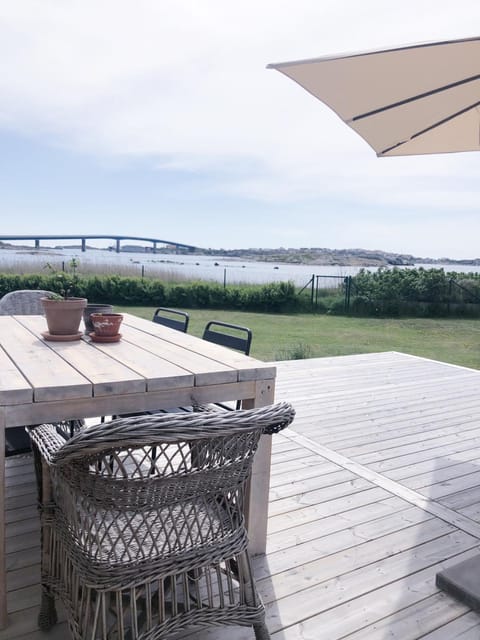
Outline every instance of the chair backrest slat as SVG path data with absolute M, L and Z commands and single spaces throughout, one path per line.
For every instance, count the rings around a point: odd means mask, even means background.
M 249 356 L 252 338 L 252 333 L 250 329 L 246 327 L 229 323 L 218 321 L 209 321 L 206 326 L 202 337 L 204 340 L 239 351 Z
M 189 316 L 186 312 L 168 308 L 160 307 L 155 310 L 152 320 L 156 323 L 183 332 L 187 332 L 189 321 Z

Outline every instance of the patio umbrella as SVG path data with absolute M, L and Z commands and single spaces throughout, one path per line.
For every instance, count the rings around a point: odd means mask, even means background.
M 296 82 L 335 111 L 340 118 L 363 138 L 375 151 L 379 157 L 389 156 L 471 151 L 480 151 L 480 37 L 466 39 L 420 44 L 396 48 L 289 62 L 269 64 L 268 68 L 276 69 Z
M 288 76 L 335 111 L 340 118 L 363 138 L 375 151 L 378 157 L 472 151 L 480 151 L 480 37 L 466 39 L 420 44 L 383 50 L 267 65 Z M 436 577 L 437 586 L 480 612 L 480 554 L 439 572 Z M 479 525 L 474 525 L 476 536 Z

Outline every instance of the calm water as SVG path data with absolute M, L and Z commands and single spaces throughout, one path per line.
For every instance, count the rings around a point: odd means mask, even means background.
M 358 273 L 361 267 L 320 266 L 308 265 L 291 265 L 283 263 L 270 263 L 225 257 L 132 253 L 117 253 L 106 250 L 88 250 L 84 252 L 71 249 L 53 250 L 43 249 L 37 250 L 19 249 L 0 249 L 0 267 L 14 268 L 20 272 L 20 267 L 31 267 L 37 271 L 42 269 L 47 261 L 60 268 L 62 263 L 76 257 L 80 263 L 80 272 L 85 268 L 90 272 L 100 266 L 105 266 L 109 272 L 121 274 L 155 276 L 172 279 L 178 276 L 188 279 L 208 280 L 228 284 L 252 283 L 259 284 L 292 280 L 297 286 L 305 286 L 313 275 L 318 276 L 320 285 L 324 287 L 337 285 L 341 278 Z M 447 271 L 480 273 L 480 267 L 465 265 L 424 265 L 417 266 L 443 268 Z M 375 266 L 368 269 L 374 272 Z

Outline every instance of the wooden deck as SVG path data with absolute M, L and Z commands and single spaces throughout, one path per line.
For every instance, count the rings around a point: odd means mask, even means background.
M 434 587 L 437 571 L 480 552 L 480 372 L 396 353 L 278 362 L 277 399 L 289 399 L 298 411 L 292 427 L 274 438 L 267 556 L 253 558 L 258 585 L 267 607 L 268 623 L 273 640 L 398 639 L 450 640 L 456 638 L 467 640 L 480 638 L 480 616 Z M 68 639 L 68 628 L 61 623 L 47 635 L 36 631 L 36 604 L 38 600 L 39 549 L 33 473 L 30 458 L 10 459 L 7 471 L 9 600 L 10 626 L 0 634 L 0 640 L 18 638 L 23 640 Z M 180 636 L 192 640 L 246 640 L 254 636 L 248 629 L 226 628 Z

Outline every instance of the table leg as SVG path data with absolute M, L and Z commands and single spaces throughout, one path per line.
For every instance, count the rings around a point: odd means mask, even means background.
M 5 416 L 3 410 L 0 408 L 0 629 L 4 629 L 7 625 L 7 600 L 6 577 L 6 558 L 5 535 Z
M 270 478 L 271 452 L 271 435 L 264 435 L 261 439 L 254 460 L 251 479 L 247 494 L 245 511 L 249 538 L 249 551 L 253 555 L 266 553 L 266 547 Z M 255 398 L 242 401 L 242 408 L 254 408 L 274 403 L 275 380 L 257 381 Z

